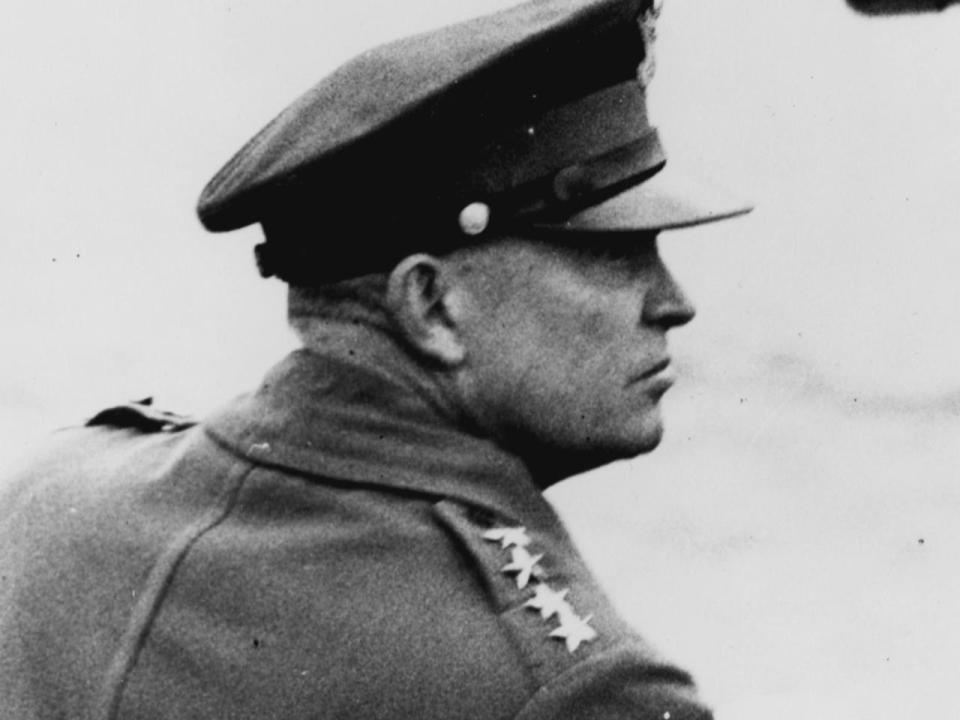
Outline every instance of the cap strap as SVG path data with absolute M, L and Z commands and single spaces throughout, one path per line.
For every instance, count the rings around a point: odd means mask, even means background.
M 502 230 L 507 226 L 534 220 L 559 219 L 573 214 L 652 177 L 665 166 L 666 157 L 656 129 L 651 128 L 642 136 L 627 144 L 595 157 L 570 165 L 547 177 L 486 199 L 490 210 L 490 228 Z

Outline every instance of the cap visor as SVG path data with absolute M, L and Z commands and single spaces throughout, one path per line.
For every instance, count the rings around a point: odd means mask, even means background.
M 696 180 L 672 170 L 669 162 L 666 167 L 648 180 L 598 204 L 557 222 L 535 222 L 534 226 L 548 229 L 589 232 L 620 231 L 654 231 L 687 227 L 722 220 L 748 213 L 753 209 L 753 205 L 705 182 Z

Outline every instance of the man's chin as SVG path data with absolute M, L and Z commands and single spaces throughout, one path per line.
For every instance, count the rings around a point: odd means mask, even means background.
M 651 452 L 659 446 L 664 436 L 664 429 L 662 423 L 658 417 L 647 422 L 624 438 L 618 459 L 629 459 Z
M 664 427 L 658 407 L 653 410 L 632 418 L 627 422 L 605 428 L 606 432 L 587 439 L 581 451 L 584 457 L 591 458 L 593 467 L 617 461 L 631 459 L 651 452 L 660 445 L 664 435 Z

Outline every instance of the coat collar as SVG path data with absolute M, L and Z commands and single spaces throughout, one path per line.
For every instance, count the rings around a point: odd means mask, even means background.
M 257 391 L 237 399 L 203 423 L 208 434 L 234 452 L 256 463 L 321 477 L 334 482 L 364 485 L 465 501 L 509 518 L 552 522 L 556 518 L 520 459 L 486 438 L 470 432 L 443 400 L 428 372 L 417 366 L 397 344 L 374 331 L 355 327 L 343 330 L 338 350 L 301 349 L 292 353 L 270 371 Z

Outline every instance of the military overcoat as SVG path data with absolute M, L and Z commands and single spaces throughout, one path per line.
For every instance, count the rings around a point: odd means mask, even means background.
M 132 404 L 103 413 L 86 427 L 60 431 L 51 448 L 10 482 L 0 504 L 0 717 L 13 719 L 204 718 L 506 719 L 579 718 L 681 720 L 709 718 L 686 673 L 666 662 L 618 617 L 519 459 L 471 432 L 424 393 L 402 352 L 335 356 L 302 349 L 271 370 L 260 388 L 198 424 Z

